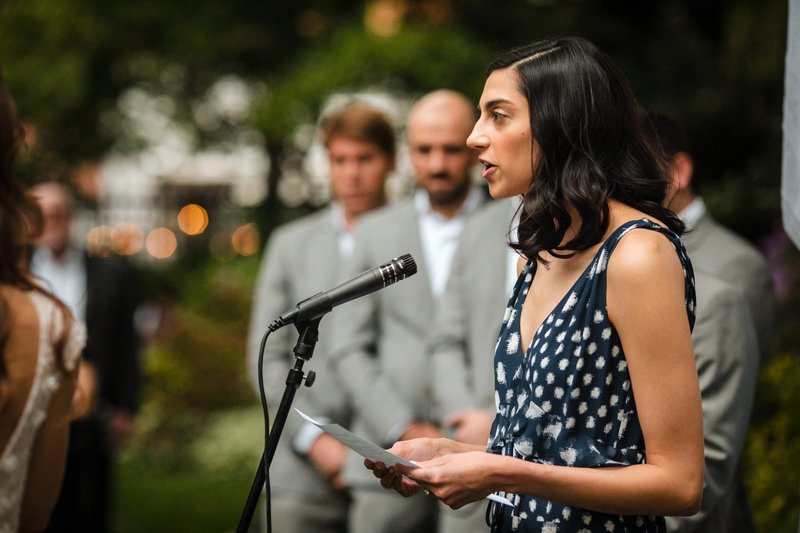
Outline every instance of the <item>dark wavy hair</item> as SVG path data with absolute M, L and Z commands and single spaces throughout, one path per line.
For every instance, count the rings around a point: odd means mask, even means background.
M 26 266 L 29 247 L 40 233 L 43 226 L 42 214 L 35 199 L 25 192 L 17 181 L 13 178 L 12 169 L 17 154 L 23 142 L 23 130 L 18 120 L 13 99 L 0 73 L 0 251 L 0 284 L 12 286 L 25 291 L 35 290 L 43 293 L 54 300 L 66 317 L 69 312 L 62 302 L 40 287 L 31 276 Z M 11 321 L 11 312 L 5 298 L 0 294 L 0 410 L 7 399 L 4 349 L 10 335 Z M 66 339 L 66 328 L 55 343 L 56 360 L 63 371 L 63 349 Z
M 520 210 L 519 241 L 512 245 L 527 257 L 545 261 L 538 255 L 544 250 L 556 257 L 569 257 L 600 242 L 609 227 L 609 200 L 614 199 L 637 209 L 658 220 L 680 235 L 684 229 L 683 223 L 663 205 L 668 190 L 667 163 L 644 113 L 632 93 L 624 77 L 605 54 L 584 38 L 564 37 L 536 42 L 510 51 L 494 60 L 487 69 L 487 76 L 497 70 L 510 68 L 517 74 L 520 90 L 529 103 L 531 132 L 541 151 L 529 189 L 524 195 Z M 566 231 L 573 222 L 567 207 L 573 207 L 582 221 L 576 235 L 562 245 Z

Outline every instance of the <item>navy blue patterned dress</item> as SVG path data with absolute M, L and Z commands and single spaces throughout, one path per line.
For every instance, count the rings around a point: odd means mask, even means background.
M 606 265 L 619 240 L 631 229 L 640 228 L 658 231 L 667 236 L 676 248 L 684 269 L 686 307 L 690 328 L 694 322 L 695 291 L 692 268 L 678 235 L 646 219 L 624 223 L 608 237 L 584 272 L 535 333 L 527 350 L 520 346 L 519 316 L 536 269 L 536 261 L 528 261 L 520 274 L 509 301 L 495 352 L 495 395 L 497 411 L 487 448 L 489 452 L 551 465 L 589 467 L 632 465 L 645 462 L 645 447 L 624 354 L 617 332 L 607 317 L 606 292 Z M 618 516 L 589 511 L 526 495 L 504 493 L 515 504 L 514 508 L 491 502 L 486 516 L 494 531 L 560 533 L 571 532 L 661 532 L 665 530 L 664 518 L 645 516 Z

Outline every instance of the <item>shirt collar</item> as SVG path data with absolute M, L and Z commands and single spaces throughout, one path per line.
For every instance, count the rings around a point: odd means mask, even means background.
M 339 202 L 332 202 L 330 206 L 331 224 L 336 240 L 337 247 L 340 257 L 344 258 L 350 255 L 355 245 L 355 234 L 347 226 L 343 208 Z
M 54 264 L 67 264 L 79 261 L 82 259 L 82 251 L 69 245 L 61 256 L 57 258 L 47 246 L 38 245 L 34 247 L 31 257 L 32 261 L 43 262 Z
M 335 201 L 330 203 L 331 223 L 335 233 L 339 235 L 343 233 L 349 233 L 346 222 L 343 209 L 340 203 Z
M 429 195 L 424 189 L 418 188 L 414 194 L 413 200 L 416 211 L 420 216 L 429 217 L 436 217 L 442 220 L 446 220 L 443 216 L 433 210 L 430 203 Z M 466 197 L 460 208 L 452 218 L 456 218 L 473 212 L 481 204 L 481 197 L 476 187 L 470 187 Z
M 700 220 L 706 213 L 706 208 L 703 200 L 699 197 L 695 197 L 685 208 L 678 213 L 679 218 L 683 221 L 687 229 L 692 229 L 697 225 Z

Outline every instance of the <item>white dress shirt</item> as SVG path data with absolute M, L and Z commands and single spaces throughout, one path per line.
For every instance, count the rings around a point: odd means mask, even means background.
M 470 214 L 480 205 L 480 195 L 473 187 L 469 192 L 460 210 L 451 218 L 446 218 L 432 209 L 427 192 L 421 189 L 416 192 L 414 198 L 414 204 L 418 214 L 421 241 L 424 260 L 434 299 L 438 300 L 444 291 L 450 271 L 451 265 L 466 218 Z
M 682 210 L 676 215 L 684 222 L 687 231 L 692 230 L 706 213 L 706 208 L 704 202 L 701 197 L 696 197 Z
M 59 257 L 55 257 L 48 247 L 38 246 L 33 251 L 30 268 L 43 284 L 45 288 L 54 294 L 66 304 L 79 321 L 85 321 L 87 290 L 85 263 L 82 251 L 70 247 Z

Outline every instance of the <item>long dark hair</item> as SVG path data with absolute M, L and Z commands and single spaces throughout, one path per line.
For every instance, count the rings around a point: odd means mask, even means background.
M 41 212 L 34 198 L 27 194 L 13 177 L 12 168 L 17 154 L 23 142 L 23 130 L 18 120 L 14 102 L 0 73 L 0 251 L 0 284 L 12 286 L 22 290 L 35 290 L 43 293 L 54 300 L 66 318 L 69 312 L 62 302 L 40 287 L 31 276 L 26 266 L 28 248 L 41 231 L 43 223 Z M 10 310 L 4 296 L 0 293 L 0 410 L 7 398 L 4 350 L 10 333 L 11 317 Z M 66 337 L 66 328 L 57 339 L 55 345 L 56 360 L 63 370 L 63 348 Z
M 0 74 L 0 251 L 0 282 L 25 289 L 33 289 L 33 283 L 30 276 L 22 266 L 25 261 L 28 247 L 34 238 L 42 231 L 42 215 L 35 200 L 25 193 L 19 183 L 13 178 L 12 169 L 17 153 L 23 141 L 23 129 L 18 121 L 13 100 Z
M 600 242 L 609 227 L 609 199 L 615 199 L 659 220 L 680 235 L 684 229 L 683 223 L 663 205 L 668 188 L 667 165 L 646 118 L 623 76 L 596 46 L 582 38 L 565 37 L 536 42 L 510 51 L 493 61 L 487 69 L 487 76 L 496 70 L 510 68 L 517 73 L 520 90 L 529 103 L 531 132 L 541 151 L 531 183 L 520 207 L 519 242 L 512 245 L 527 257 L 542 260 L 539 254 L 546 251 L 556 257 L 569 257 Z M 575 236 L 562 245 L 565 234 L 572 222 L 567 206 L 574 208 L 582 221 Z

